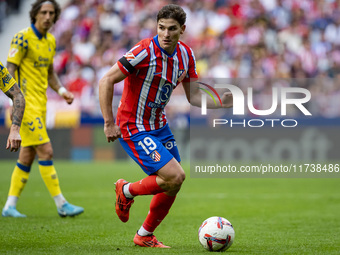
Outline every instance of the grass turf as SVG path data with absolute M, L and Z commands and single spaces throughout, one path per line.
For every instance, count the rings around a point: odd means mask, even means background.
M 37 164 L 33 165 L 29 181 L 19 201 L 17 209 L 29 217 L 22 219 L 0 217 L 0 254 L 208 254 L 198 243 L 197 232 L 202 221 L 211 216 L 222 216 L 231 221 L 236 231 L 235 241 L 227 253 L 250 254 L 339 254 L 340 250 L 339 220 L 340 202 L 340 179 L 193 179 L 187 170 L 187 178 L 169 214 L 155 233 L 158 239 L 167 245 L 171 245 L 173 249 L 155 249 L 135 247 L 132 241 L 136 231 L 142 223 L 148 211 L 150 196 L 137 197 L 132 208 L 129 222 L 125 223 L 120 222 L 114 211 L 114 181 L 119 178 L 124 178 L 130 181 L 136 181 L 145 176 L 136 164 L 129 162 L 104 162 L 78 163 L 56 160 L 55 164 L 60 180 L 63 193 L 69 202 L 85 207 L 84 214 L 74 218 L 59 218 L 55 206 L 39 174 Z M 5 204 L 12 170 L 15 162 L 11 161 L 0 161 L 0 208 Z M 189 169 L 188 163 L 183 168 Z

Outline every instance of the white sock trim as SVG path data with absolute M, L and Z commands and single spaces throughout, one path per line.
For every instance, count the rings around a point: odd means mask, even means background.
M 65 204 L 67 202 L 63 195 L 62 194 L 62 193 L 58 195 L 53 197 L 54 200 L 57 207 L 57 208 L 61 208 L 63 204 Z
M 130 199 L 134 198 L 134 195 L 133 197 L 129 190 L 129 188 L 131 184 L 132 183 L 128 183 L 124 185 L 123 188 L 123 192 L 125 196 L 125 197 Z
M 19 197 L 15 196 L 8 196 L 6 203 L 4 207 L 5 210 L 7 210 L 9 206 L 13 206 L 16 207 L 17 203 Z
M 154 234 L 152 233 L 154 232 L 150 232 L 146 230 L 145 229 L 142 225 L 141 228 L 137 231 L 138 235 L 142 236 L 146 236 Z

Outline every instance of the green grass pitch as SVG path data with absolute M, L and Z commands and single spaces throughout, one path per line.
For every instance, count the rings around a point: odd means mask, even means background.
M 114 180 L 124 178 L 130 181 L 136 181 L 145 176 L 134 162 L 93 162 L 79 163 L 55 160 L 55 164 L 60 180 L 63 193 L 70 202 L 85 207 L 85 213 L 75 218 L 59 218 L 55 206 L 40 176 L 36 162 L 32 168 L 32 173 L 18 204 L 17 209 L 29 217 L 22 219 L 0 218 L 0 254 L 178 254 L 208 254 L 198 242 L 197 231 L 203 220 L 211 216 L 222 216 L 231 221 L 235 229 L 236 234 L 234 243 L 227 252 L 233 254 L 340 254 L 340 221 L 339 217 L 340 207 L 340 179 L 190 179 L 189 164 L 184 164 L 187 174 L 187 178 L 169 214 L 154 234 L 172 249 L 162 249 L 135 247 L 132 240 L 136 231 L 142 223 L 148 211 L 150 196 L 137 197 L 130 213 L 130 220 L 126 223 L 120 222 L 114 211 Z M 0 161 L 0 205 L 2 209 L 6 200 L 11 174 L 15 161 Z

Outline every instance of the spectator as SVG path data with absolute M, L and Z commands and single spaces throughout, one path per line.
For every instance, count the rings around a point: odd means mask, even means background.
M 202 78 L 212 76 L 239 78 L 264 78 L 283 77 L 287 78 L 308 77 L 312 78 L 321 77 L 326 74 L 333 78 L 337 75 L 340 64 L 340 0 L 317 1 L 299 0 L 301 1 L 283 0 L 270 1 L 266 0 L 219 0 L 215 1 L 199 0 L 172 1 L 168 0 L 159 1 L 155 0 L 145 1 L 83 0 L 72 0 L 65 6 L 60 19 L 54 27 L 53 33 L 57 40 L 57 52 L 54 63 L 62 81 L 70 82 L 73 78 L 75 70 L 92 67 L 95 79 L 88 86 L 97 92 L 97 80 L 117 61 L 117 57 L 121 55 L 142 39 L 155 34 L 155 27 L 154 18 L 158 10 L 164 5 L 171 2 L 179 3 L 187 14 L 187 24 L 195 24 L 188 27 L 182 41 L 189 41 L 196 55 L 197 69 Z M 118 97 L 123 89 L 118 89 L 115 92 Z

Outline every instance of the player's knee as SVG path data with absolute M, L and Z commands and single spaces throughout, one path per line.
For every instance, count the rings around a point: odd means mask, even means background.
M 33 163 L 34 159 L 33 160 L 29 158 L 30 159 L 19 159 L 19 162 L 23 165 L 27 167 L 31 167 L 32 163 Z
M 44 159 L 49 160 L 51 160 L 53 157 L 53 149 L 51 148 L 49 148 L 45 150 L 43 154 Z
M 182 184 L 184 181 L 186 176 L 185 175 L 184 171 L 183 171 L 179 173 L 177 181 L 178 185 L 182 185 Z
M 185 175 L 184 171 L 181 171 L 177 173 L 176 174 L 171 180 L 171 184 L 170 185 L 172 190 L 179 190 L 181 186 L 185 179 Z

